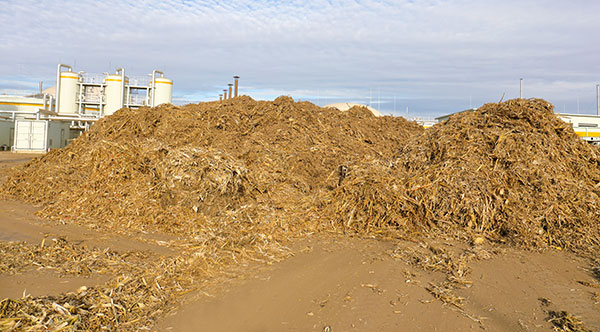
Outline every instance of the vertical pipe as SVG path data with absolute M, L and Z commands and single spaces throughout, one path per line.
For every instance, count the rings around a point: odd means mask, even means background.
M 124 68 L 118 68 L 116 71 L 117 75 L 120 71 L 121 75 L 121 81 L 122 87 L 121 85 L 120 104 L 120 108 L 123 108 L 124 103 L 125 85 L 125 73 Z
M 43 81 L 40 81 L 39 84 L 39 94 L 42 94 L 43 88 Z
M 152 78 L 152 98 L 151 107 L 154 107 L 155 105 L 155 96 L 156 82 L 155 78 L 157 72 L 158 73 L 162 76 L 160 77 L 164 77 L 164 73 L 162 71 L 154 70 L 153 69 Z
M 238 81 L 240 77 L 239 76 L 235 76 L 233 77 L 235 81 L 234 82 L 234 97 L 238 97 Z
M 223 92 L 224 92 L 223 96 L 223 100 L 226 100 L 227 98 L 227 89 L 224 89 Z
M 79 105 L 78 109 L 78 113 L 81 114 L 82 114 L 84 110 L 83 103 L 83 96 L 84 92 L 83 90 L 83 86 L 82 82 L 79 82 L 79 101 L 78 105 Z M 80 73 L 81 75 L 81 72 Z
M 100 87 L 99 98 L 99 108 L 100 112 L 99 117 L 103 117 L 104 115 L 103 107 L 104 103 L 104 95 L 105 91 L 104 87 L 105 87 L 104 83 L 101 83 Z
M 60 101 L 60 84 L 61 78 L 60 80 L 61 72 L 61 68 L 64 67 L 69 69 L 69 71 L 72 71 L 72 67 L 68 65 L 62 64 L 58 64 L 57 69 L 57 76 L 56 95 L 56 104 L 55 111 L 57 112 L 59 111 Z
M 228 86 L 229 86 L 228 90 L 229 88 L 228 94 L 229 92 L 228 96 L 230 96 L 227 98 L 231 99 L 232 97 L 232 88 L 233 84 L 229 83 Z

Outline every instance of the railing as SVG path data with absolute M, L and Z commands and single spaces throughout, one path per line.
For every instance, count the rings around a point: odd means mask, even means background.
M 85 84 L 86 83 L 96 84 L 103 83 L 103 81 L 105 77 L 106 76 L 102 74 L 84 73 L 83 72 L 81 82 Z
M 146 95 L 131 94 L 129 100 L 129 105 L 147 105 L 146 99 Z
M 142 86 L 146 87 L 150 86 L 151 79 L 150 77 L 146 75 L 147 76 L 135 76 L 129 77 L 129 85 L 132 86 Z
M 101 91 L 100 87 L 94 86 L 88 86 L 84 88 L 82 101 L 85 103 L 100 103 L 102 100 Z

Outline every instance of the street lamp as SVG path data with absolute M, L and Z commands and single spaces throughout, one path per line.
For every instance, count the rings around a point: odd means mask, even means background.
M 520 97 L 518 98 L 522 99 L 523 98 L 522 93 L 522 88 L 523 78 L 520 78 Z
M 596 90 L 597 108 L 597 115 L 600 115 L 600 84 L 596 84 Z

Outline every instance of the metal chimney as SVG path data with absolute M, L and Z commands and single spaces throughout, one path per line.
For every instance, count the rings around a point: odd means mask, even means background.
M 39 93 L 42 94 L 43 90 L 43 81 L 40 81 L 39 84 Z
M 237 97 L 238 95 L 238 81 L 240 77 L 239 76 L 235 76 L 233 77 L 235 81 L 234 82 L 234 97 Z
M 233 84 L 231 83 L 228 84 L 229 88 L 229 99 L 233 98 L 232 97 L 232 88 Z
M 222 101 L 223 95 L 224 94 L 219 94 L 219 101 Z
M 223 98 L 223 100 L 226 100 L 227 98 L 227 89 L 222 90 L 224 91 Z

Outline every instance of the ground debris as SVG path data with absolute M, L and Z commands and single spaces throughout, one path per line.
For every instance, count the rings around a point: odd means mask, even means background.
M 579 318 L 571 315 L 565 311 L 548 311 L 549 316 L 548 321 L 552 323 L 556 331 L 582 332 L 592 332 L 592 330 L 586 328 Z

